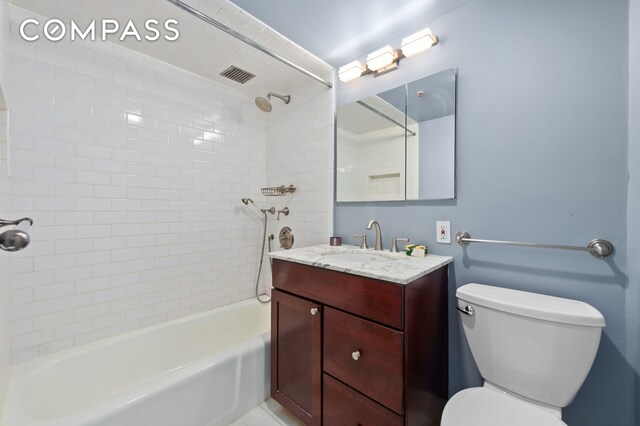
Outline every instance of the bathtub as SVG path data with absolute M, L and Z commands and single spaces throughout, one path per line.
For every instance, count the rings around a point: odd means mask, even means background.
M 2 426 L 202 426 L 227 425 L 267 399 L 269 391 L 270 304 L 262 304 L 255 300 L 248 300 L 169 322 L 117 336 L 14 366 L 3 407 Z

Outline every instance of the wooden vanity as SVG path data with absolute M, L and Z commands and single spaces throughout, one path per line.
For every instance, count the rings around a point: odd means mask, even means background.
M 407 283 L 399 283 L 273 258 L 272 336 L 271 341 L 271 396 L 306 424 L 331 426 L 340 425 L 439 425 L 441 413 L 447 399 L 448 379 L 447 263 Z

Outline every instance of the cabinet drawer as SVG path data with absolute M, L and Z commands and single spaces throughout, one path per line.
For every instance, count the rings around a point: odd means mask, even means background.
M 274 259 L 272 268 L 273 274 L 273 284 L 275 288 L 287 291 L 355 314 L 390 326 L 399 329 L 403 329 L 403 287 L 397 284 L 306 265 Z
M 335 426 L 348 426 L 359 425 L 374 426 L 378 425 L 383 426 L 403 426 L 403 418 L 393 412 L 369 399 L 328 375 L 324 373 L 323 378 L 323 416 L 324 424 Z
M 339 311 L 326 307 L 324 321 L 324 342 L 323 359 L 324 371 L 343 382 L 399 414 L 403 414 L 403 333 Z

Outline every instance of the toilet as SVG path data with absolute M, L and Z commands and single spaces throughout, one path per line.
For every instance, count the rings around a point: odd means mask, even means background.
M 573 300 L 473 283 L 460 287 L 456 294 L 464 332 L 476 364 L 484 380 L 483 387 L 465 389 L 454 395 L 445 406 L 440 426 L 567 426 L 562 420 L 562 408 L 570 404 L 586 378 L 596 355 L 605 321 L 603 315 L 589 304 Z

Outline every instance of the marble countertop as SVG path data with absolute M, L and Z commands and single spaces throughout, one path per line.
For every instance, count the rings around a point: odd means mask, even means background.
M 341 246 L 319 245 L 315 246 L 272 252 L 268 255 L 273 258 L 313 266 L 392 282 L 400 284 L 406 284 L 452 262 L 453 258 L 449 256 L 442 256 L 429 254 L 425 257 L 409 257 L 404 252 L 392 253 L 388 251 L 376 251 L 372 249 L 364 250 L 350 245 Z M 338 256 L 326 257 L 340 253 L 367 254 L 389 258 L 389 261 L 368 262 L 358 262 L 350 260 L 343 260 Z

